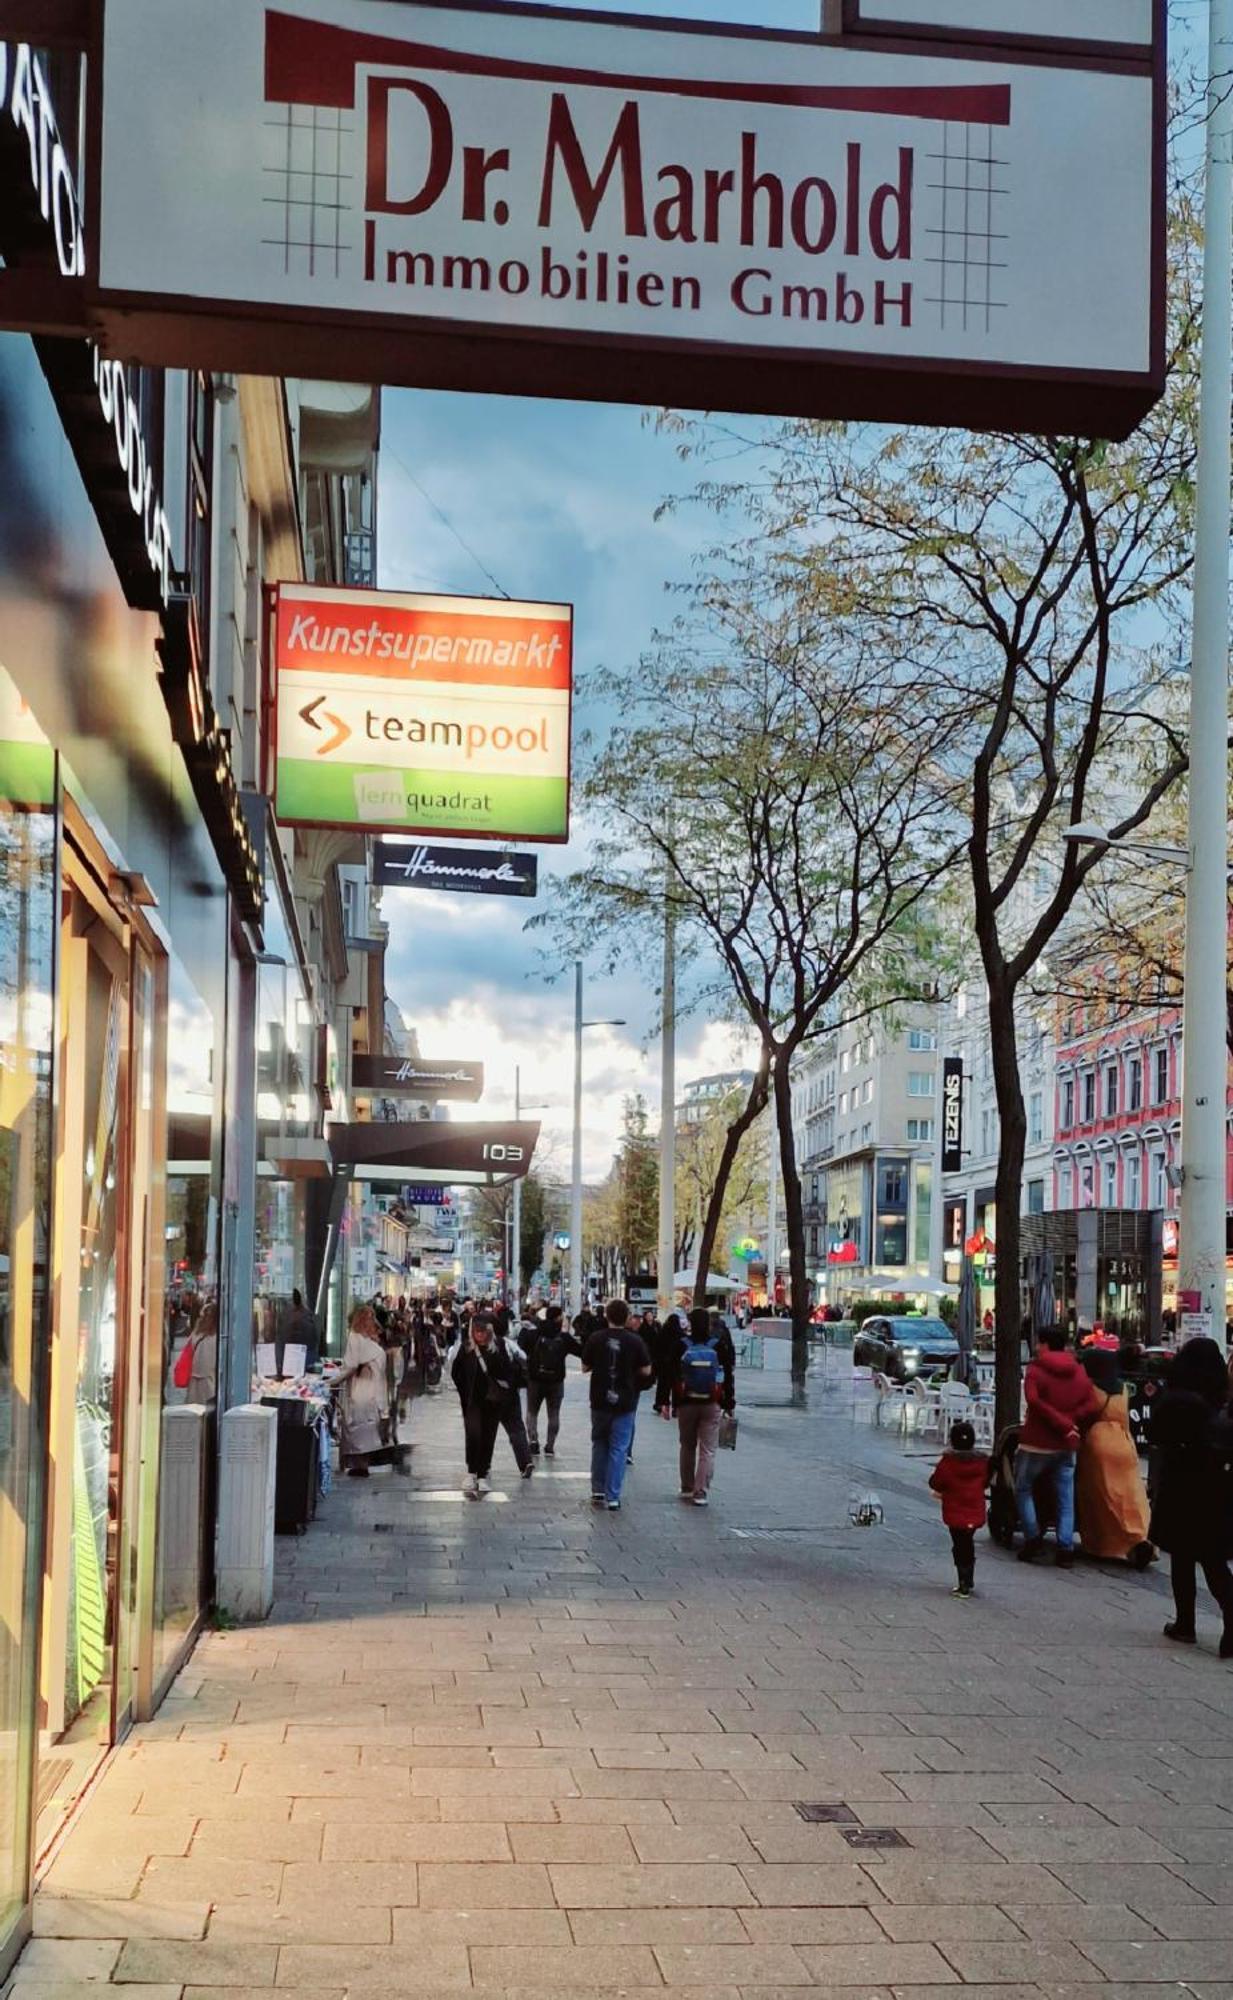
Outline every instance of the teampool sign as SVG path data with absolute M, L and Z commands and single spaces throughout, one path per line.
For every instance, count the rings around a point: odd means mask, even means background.
M 277 697 L 276 812 L 283 823 L 422 834 L 455 833 L 559 843 L 568 839 L 573 608 L 563 605 L 294 585 L 280 585 L 275 610 Z

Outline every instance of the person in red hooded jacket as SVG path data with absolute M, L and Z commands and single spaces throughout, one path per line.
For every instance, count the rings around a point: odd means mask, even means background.
M 1022 1426 L 1015 1463 L 1015 1495 L 1025 1539 L 1018 1560 L 1031 1563 L 1044 1549 L 1034 1495 L 1039 1482 L 1050 1473 L 1054 1479 L 1057 1517 L 1057 1565 L 1068 1569 L 1074 1563 L 1075 1473 L 1081 1428 L 1095 1413 L 1099 1401 L 1089 1376 L 1076 1355 L 1067 1348 L 1065 1329 L 1053 1326 L 1040 1329 L 1036 1355 L 1028 1366 L 1025 1379 L 1026 1416 Z
M 975 1532 L 986 1520 L 986 1492 L 990 1476 L 990 1465 L 986 1454 L 976 1452 L 975 1430 L 970 1422 L 961 1419 L 950 1426 L 949 1447 L 935 1467 L 929 1479 L 930 1488 L 940 1497 L 944 1525 L 949 1529 L 957 1578 L 952 1594 L 966 1599 L 974 1592 Z

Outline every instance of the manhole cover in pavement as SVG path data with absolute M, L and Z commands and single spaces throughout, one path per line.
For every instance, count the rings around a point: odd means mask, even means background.
M 841 1803 L 795 1801 L 794 1810 L 805 1821 L 809 1823 L 856 1824 L 856 1815 L 849 1807 Z
M 911 1844 L 902 1832 L 897 1829 L 886 1827 L 842 1826 L 840 1830 L 845 1841 L 852 1847 L 858 1849 L 883 1849 L 906 1848 Z

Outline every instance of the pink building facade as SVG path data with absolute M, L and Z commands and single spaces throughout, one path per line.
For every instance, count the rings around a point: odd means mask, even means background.
M 1163 1306 L 1167 1312 L 1176 1309 L 1177 1229 L 1181 1134 L 1181 1013 L 1179 1008 L 1153 1008 L 1136 1017 L 1109 1022 L 1100 1003 L 1071 1006 L 1059 1019 L 1055 1083 L 1054 1204 L 1058 1210 L 1101 1208 L 1160 1212 L 1164 1219 Z M 1227 1141 L 1227 1187 L 1233 1196 L 1233 1146 Z

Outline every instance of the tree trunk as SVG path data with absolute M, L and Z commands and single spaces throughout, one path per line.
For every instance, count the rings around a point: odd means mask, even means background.
M 693 1304 L 701 1307 L 705 1302 L 706 1279 L 709 1272 L 731 1173 L 742 1140 L 766 1105 L 769 1092 L 769 1051 L 764 1049 L 744 1107 L 728 1127 L 713 1186 L 709 1199 L 698 1248 Z
M 807 1374 L 809 1313 L 802 1188 L 795 1155 L 791 1097 L 790 1054 L 783 1048 L 777 1057 L 774 1073 L 774 1090 L 781 1173 L 783 1182 L 785 1231 L 788 1241 L 792 1328 L 792 1377 L 795 1387 L 803 1386 Z
M 995 1188 L 995 1313 L 996 1365 L 995 1424 L 998 1431 L 1020 1420 L 1022 1364 L 1021 1341 L 1020 1223 L 1026 1138 L 1026 1118 L 1021 1086 L 1014 1009 L 1014 991 L 1003 979 L 989 987 L 989 1019 L 995 1091 L 1000 1123 L 1000 1143 Z

